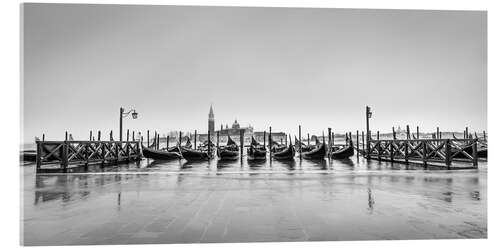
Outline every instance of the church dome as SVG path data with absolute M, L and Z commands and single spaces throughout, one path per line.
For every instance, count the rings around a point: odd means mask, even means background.
M 237 120 L 235 120 L 232 126 L 233 129 L 239 129 L 240 127 L 239 122 L 238 124 Z

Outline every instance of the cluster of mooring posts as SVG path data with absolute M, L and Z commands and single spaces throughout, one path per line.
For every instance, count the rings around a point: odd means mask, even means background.
M 409 164 L 420 164 L 424 166 L 437 166 L 449 169 L 477 168 L 479 159 L 485 159 L 487 151 L 487 138 L 484 130 L 482 139 L 474 133 L 475 137 L 465 128 L 462 138 L 443 138 L 438 126 L 436 132 L 432 134 L 432 138 L 421 138 L 419 127 L 416 127 L 416 134 L 412 134 L 408 125 L 406 127 L 406 133 L 403 139 L 398 138 L 396 131 L 392 127 L 392 139 L 381 139 L 379 131 L 377 131 L 375 140 L 370 129 L 370 119 L 372 114 L 370 107 L 366 106 L 366 131 L 356 131 L 356 142 L 354 146 L 351 132 L 345 133 L 345 144 L 335 144 L 335 135 L 329 127 L 326 138 L 323 131 L 322 137 L 316 136 L 316 144 L 311 146 L 311 136 L 307 132 L 307 139 L 302 137 L 302 125 L 298 126 L 298 144 L 296 140 L 294 147 L 298 154 L 297 156 L 301 161 L 303 157 L 303 142 L 309 148 L 323 144 L 327 145 L 325 158 L 334 158 L 335 151 L 352 146 L 356 151 L 356 157 L 362 156 L 369 160 L 385 161 Z M 89 164 L 101 164 L 101 166 L 114 165 L 136 161 L 143 159 L 141 144 L 145 142 L 144 147 L 157 150 L 168 150 L 170 147 L 169 143 L 172 138 L 166 135 L 166 147 L 160 148 L 160 134 L 156 131 L 152 135 L 148 129 L 145 140 L 139 132 L 137 138 L 134 130 L 131 134 L 127 129 L 126 134 L 126 140 L 122 140 L 121 132 L 119 141 L 113 140 L 113 132 L 109 132 L 109 140 L 101 140 L 101 131 L 97 132 L 97 140 L 90 131 L 89 140 L 73 140 L 72 136 L 66 132 L 64 141 L 46 141 L 44 133 L 41 140 L 36 140 L 36 173 L 51 172 L 67 172 L 71 167 L 82 166 L 87 170 Z M 190 137 L 186 136 L 185 144 L 182 146 L 182 132 L 179 132 L 176 144 L 172 147 L 192 147 L 196 150 L 208 153 L 208 160 L 213 159 L 215 150 L 220 148 L 221 136 L 217 130 L 213 136 L 208 130 L 206 141 L 198 143 L 198 130 L 194 130 L 194 145 L 190 141 Z M 263 147 L 268 149 L 268 159 L 273 161 L 272 143 L 276 143 L 273 139 L 271 126 L 268 132 L 263 130 Z M 244 137 L 244 130 L 240 130 L 239 137 L 239 157 L 243 159 L 245 147 L 251 147 L 245 144 Z M 281 146 L 292 144 L 291 135 L 286 135 L 285 141 L 281 140 Z M 215 139 L 215 144 L 211 143 Z

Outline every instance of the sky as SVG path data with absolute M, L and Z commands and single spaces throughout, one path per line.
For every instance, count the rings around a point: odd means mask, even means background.
M 346 9 L 155 6 L 127 5 L 23 4 L 22 9 L 22 81 L 21 85 L 22 141 L 29 142 L 44 132 L 48 140 L 62 140 L 66 130 L 76 138 L 86 139 L 90 130 L 101 130 L 106 136 L 112 129 L 117 136 L 119 125 L 119 108 L 134 109 L 139 113 L 138 119 L 124 118 L 124 129 L 144 131 L 148 129 L 166 133 L 171 130 L 206 133 L 209 108 L 213 104 L 216 128 L 222 124 L 231 126 L 235 119 L 243 126 L 252 125 L 256 131 L 269 130 L 298 134 L 298 125 L 302 125 L 303 133 L 319 134 L 330 126 L 336 134 L 365 129 L 365 105 L 372 107 L 371 129 L 389 132 L 392 127 L 419 126 L 421 131 L 435 131 L 437 125 L 441 131 L 463 131 L 466 125 L 471 132 L 487 130 L 487 16 L 485 11 L 382 10 Z

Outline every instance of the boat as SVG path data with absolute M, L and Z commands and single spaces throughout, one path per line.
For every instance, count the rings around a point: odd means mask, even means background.
M 141 143 L 142 151 L 144 157 L 156 160 L 166 160 L 181 159 L 182 157 L 181 153 L 175 152 L 171 152 L 164 150 L 157 150 L 146 147 Z
M 291 136 L 289 146 L 282 150 L 272 154 L 273 158 L 277 160 L 293 160 L 295 155 L 295 150 L 294 146 L 291 142 Z
M 317 145 L 313 150 L 306 152 L 301 153 L 303 158 L 306 159 L 322 159 L 325 157 L 326 153 L 326 147 L 325 143 L 320 143 L 320 145 Z
M 265 160 L 267 152 L 265 147 L 257 142 L 252 135 L 252 141 L 249 148 L 247 150 L 247 160 Z
M 239 152 L 239 148 L 237 144 L 233 141 L 229 135 L 228 136 L 228 140 L 226 146 L 222 146 L 217 149 L 217 154 L 219 158 L 219 160 L 237 160 L 240 156 Z
M 331 149 L 334 150 L 330 153 L 330 157 L 334 159 L 346 159 L 354 155 L 354 148 L 352 140 L 350 140 L 348 146 L 338 149 Z
M 295 137 L 295 146 L 294 146 L 296 151 L 303 152 L 308 152 L 314 149 L 315 147 L 315 145 L 305 145 L 305 144 L 301 142 Z
M 288 147 L 285 145 L 280 144 L 277 142 L 273 140 L 272 141 L 272 137 L 270 137 L 270 144 L 269 142 L 271 152 L 278 152 L 283 150 Z

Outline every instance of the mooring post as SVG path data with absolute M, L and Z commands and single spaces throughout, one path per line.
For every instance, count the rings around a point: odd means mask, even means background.
M 332 128 L 328 127 L 328 152 L 327 150 L 328 154 L 328 157 L 330 157 L 331 153 L 332 146 L 331 135 L 331 129 Z
M 307 133 L 307 144 L 309 147 L 310 143 L 310 135 L 311 134 Z
M 212 157 L 211 144 L 211 136 L 210 129 L 209 129 L 207 134 L 208 138 L 208 144 L 207 149 L 208 159 L 209 161 Z M 167 149 L 168 147 L 168 135 L 167 137 Z
M 194 148 L 196 151 L 197 139 L 197 130 L 195 130 L 194 141 Z
M 178 146 L 180 147 L 182 144 L 182 133 L 183 132 L 179 131 L 179 135 Z
M 393 141 L 389 141 L 390 145 L 390 161 L 393 162 L 394 162 L 394 152 Z
M 170 138 L 168 134 L 167 137 L 166 141 L 167 139 L 166 143 L 167 151 L 169 147 L 169 144 Z
M 157 137 L 157 141 L 156 146 L 157 144 L 157 150 L 161 149 L 160 148 L 160 135 L 158 131 Z
M 486 138 L 486 133 L 484 129 L 483 132 L 483 138 L 486 142 L 487 141 Z
M 129 129 L 127 129 L 126 138 L 125 146 L 127 158 L 127 162 L 130 162 L 130 158 L 129 143 L 130 142 L 129 138 L 130 140 L 129 135 Z
M 301 135 L 301 125 L 299 125 L 299 159 L 302 160 L 302 148 L 301 144 L 302 146 Z
M 241 161 L 243 159 L 243 155 L 244 141 L 244 130 L 242 129 L 239 130 L 240 134 L 239 132 L 240 136 L 240 157 Z
M 92 130 L 90 130 L 89 133 L 89 141 L 92 141 Z
M 357 130 L 356 133 L 356 146 L 357 156 L 359 159 L 359 130 Z
M 404 143 L 405 147 L 404 145 L 404 154 L 405 164 L 407 164 L 408 166 L 409 162 L 409 151 L 408 153 L 409 145 L 410 141 L 409 140 L 405 140 Z
M 63 142 L 62 153 L 62 159 L 61 164 L 63 168 L 63 172 L 67 172 L 68 162 L 68 133 L 66 130 L 65 135 L 65 141 Z
M 396 140 L 396 134 L 394 126 L 392 128 L 393 140 Z
M 41 158 L 43 150 L 42 149 L 42 143 L 45 141 L 39 142 L 41 141 L 36 141 L 37 150 L 36 159 L 36 173 L 38 173 L 41 169 L 41 162 L 42 158 Z M 42 137 L 43 139 L 43 136 Z
M 135 131 L 132 131 L 132 141 L 135 141 Z
M 219 131 L 217 131 L 216 136 L 216 144 L 218 145 L 216 145 L 218 150 L 219 146 Z
M 447 139 L 445 143 L 445 163 L 447 167 L 448 170 L 450 170 L 451 164 L 451 143 L 450 139 Z
M 439 126 L 437 126 L 436 129 L 436 139 L 442 139 L 440 137 L 440 133 Z
M 101 141 L 101 132 L 102 131 L 98 130 L 98 136 L 97 140 L 100 141 Z
M 425 168 L 427 168 L 427 145 L 426 141 L 422 141 L 423 150 L 422 159 L 424 167 Z
M 366 151 L 365 153 L 365 140 L 364 131 L 362 131 L 362 137 L 361 135 L 362 139 L 362 155 L 365 155 Z
M 472 151 L 473 155 L 472 154 L 473 158 L 473 166 L 477 168 L 478 168 L 478 151 L 477 153 L 478 149 L 477 145 L 478 143 L 478 139 L 474 139 L 473 142 L 473 153 Z
M 147 148 L 150 148 L 150 132 L 151 131 L 147 130 Z
M 379 135 L 379 131 L 377 131 L 377 149 L 378 161 L 381 161 L 381 144 Z
M 154 145 L 154 149 L 157 149 L 157 145 L 158 147 L 157 142 L 157 134 L 158 134 L 156 130 L 155 129 L 154 136 L 154 141 L 153 139 L 154 143 L 153 141 Z
M 113 141 L 113 132 L 111 129 L 110 134 L 110 141 Z
M 45 134 L 43 132 L 42 137 L 42 141 L 45 141 Z
M 380 135 L 379 135 L 379 131 L 377 131 L 377 135 L 376 136 L 377 136 L 377 141 L 380 140 Z M 346 136 L 347 137 L 347 136 Z M 346 138 L 347 139 L 347 138 Z
M 270 125 L 269 130 L 269 154 L 270 162 L 272 159 L 272 145 L 273 147 L 272 143 L 273 139 L 272 141 L 272 129 Z
M 465 135 L 467 135 L 463 138 L 465 139 L 469 139 L 468 136 L 469 136 L 468 127 L 466 127 L 465 130 Z M 466 142 L 469 143 L 469 141 Z
M 417 139 L 419 139 L 419 126 L 416 127 Z
M 410 136 L 410 130 L 409 125 L 406 125 L 406 129 L 407 137 L 408 140 L 411 139 Z

